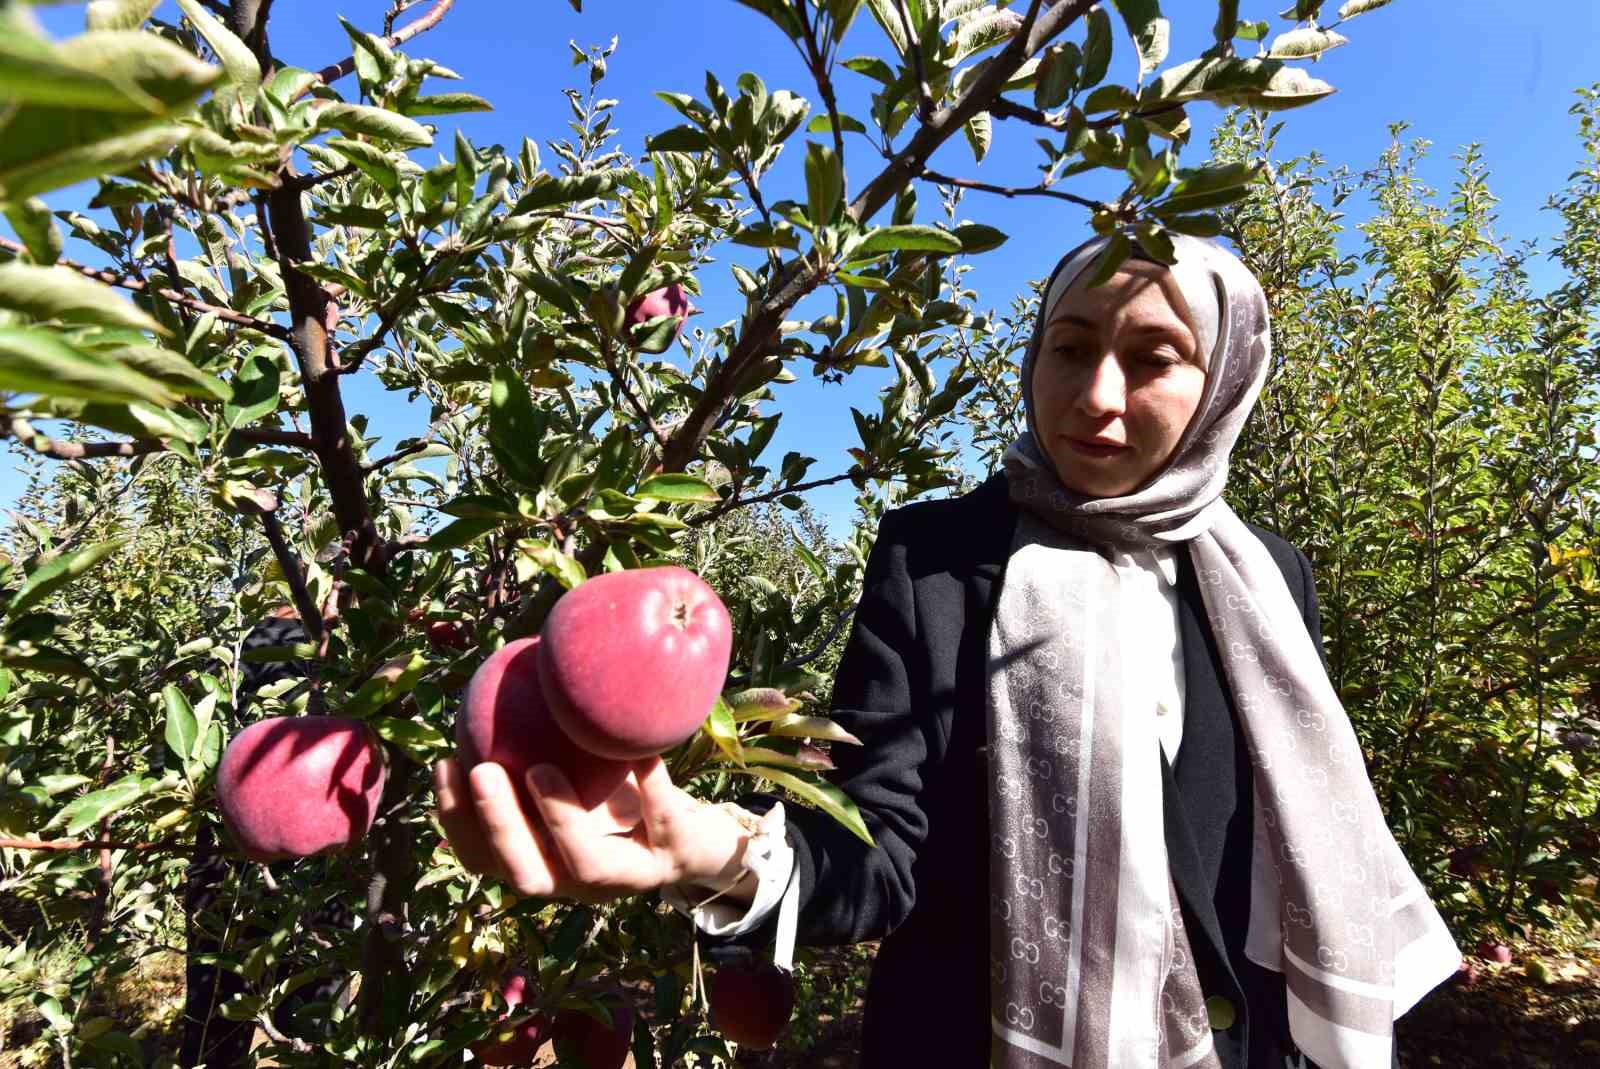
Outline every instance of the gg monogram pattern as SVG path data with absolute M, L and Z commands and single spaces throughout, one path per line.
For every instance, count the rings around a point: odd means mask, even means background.
M 1108 552 L 1180 542 L 1190 554 L 1251 757 L 1256 802 L 1247 956 L 1285 976 L 1294 1043 L 1323 1069 L 1390 1066 L 1394 1019 L 1455 970 L 1461 958 L 1444 924 L 1393 839 L 1366 774 L 1359 744 L 1281 574 L 1266 549 L 1221 499 L 1231 451 L 1265 381 L 1270 349 L 1265 299 L 1255 279 L 1232 255 L 1214 242 L 1179 236 L 1174 276 L 1196 316 L 1209 374 L 1199 406 L 1167 466 L 1129 496 L 1089 499 L 1065 487 L 1035 440 L 1031 380 L 1044 314 L 1021 369 L 1028 428 L 1003 459 L 1012 499 L 1022 508 L 989 638 L 991 977 L 992 1065 L 1013 1069 L 1219 1065 L 1165 856 L 1156 734 L 1138 719 L 1137 646 L 1118 633 L 1116 573 Z M 1096 239 L 1065 257 L 1046 289 L 1042 312 L 1096 258 L 1105 239 Z

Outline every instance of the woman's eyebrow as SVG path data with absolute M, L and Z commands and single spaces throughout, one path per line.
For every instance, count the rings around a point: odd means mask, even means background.
M 1061 314 L 1048 322 L 1046 326 L 1053 326 L 1061 324 L 1087 329 L 1095 329 L 1095 323 L 1084 317 L 1070 312 Z
M 1186 328 L 1160 324 L 1133 325 L 1128 328 L 1128 333 L 1134 335 L 1153 335 L 1160 336 L 1173 340 L 1179 340 L 1189 347 L 1194 347 L 1196 343 L 1190 331 Z

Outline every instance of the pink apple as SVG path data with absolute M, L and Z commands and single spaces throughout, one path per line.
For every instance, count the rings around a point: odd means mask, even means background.
M 472 1046 L 472 1051 L 479 1061 L 489 1065 L 526 1065 L 531 1063 L 537 1052 L 552 1035 L 552 1020 L 543 1013 L 536 1013 L 532 1017 L 513 1028 L 510 1037 L 496 1042 L 481 1042 Z M 503 978 L 500 994 L 512 1011 L 532 999 L 533 980 L 527 972 L 514 969 Z
M 217 792 L 225 823 L 247 857 L 262 862 L 348 849 L 362 841 L 374 820 L 385 783 L 386 769 L 380 740 L 367 724 L 356 719 L 322 716 L 274 717 L 253 723 L 231 741 L 217 770 Z
M 671 315 L 677 317 L 677 329 L 680 333 L 690 310 L 687 292 L 681 284 L 674 282 L 664 287 L 653 290 L 634 300 L 626 309 L 625 320 L 628 327 L 638 326 L 660 316 Z
M 541 679 L 554 719 L 575 743 L 592 753 L 615 760 L 635 760 L 668 750 L 694 734 L 711 710 L 726 681 L 732 642 L 731 622 L 727 610 L 714 591 L 692 571 L 673 565 L 606 573 L 588 580 L 561 596 L 543 624 L 540 652 Z

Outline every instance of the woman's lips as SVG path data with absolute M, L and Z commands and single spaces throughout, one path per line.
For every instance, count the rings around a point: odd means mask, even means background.
M 1112 446 L 1093 444 L 1086 441 L 1066 436 L 1066 441 L 1074 451 L 1083 455 L 1094 457 L 1109 457 L 1120 453 L 1126 450 L 1128 446 Z

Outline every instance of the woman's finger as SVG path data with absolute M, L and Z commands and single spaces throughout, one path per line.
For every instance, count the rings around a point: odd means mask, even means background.
M 469 786 L 459 762 L 451 757 L 436 762 L 434 769 L 434 784 L 438 815 L 452 849 L 463 866 L 470 871 L 502 878 L 505 874 L 500 870 L 477 817 Z
M 637 780 L 641 819 L 645 833 L 651 845 L 664 848 L 672 841 L 675 824 L 683 811 L 685 794 L 672 782 L 666 763 L 656 755 L 634 763 L 634 773 Z
M 652 882 L 652 873 L 660 867 L 647 847 L 627 836 L 613 834 L 597 819 L 597 811 L 585 807 L 570 781 L 560 769 L 550 765 L 536 765 L 528 771 L 527 780 L 547 832 L 579 892 L 587 894 L 616 894 L 653 888 L 661 881 Z
M 483 762 L 473 768 L 469 776 L 477 814 L 490 849 L 509 883 L 521 894 L 547 896 L 557 892 L 557 873 L 517 797 L 517 792 L 504 768 L 495 762 Z

